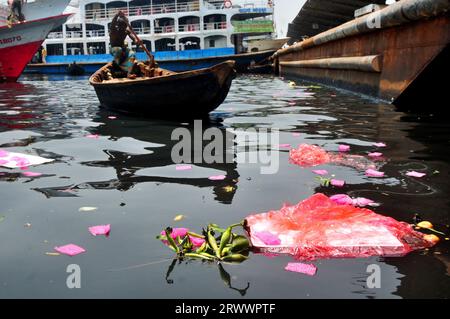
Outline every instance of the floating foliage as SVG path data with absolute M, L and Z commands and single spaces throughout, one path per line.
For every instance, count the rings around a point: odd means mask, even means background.
M 244 261 L 248 258 L 250 243 L 246 237 L 233 232 L 234 228 L 243 226 L 243 223 L 238 223 L 230 226 L 226 228 L 222 228 L 215 224 L 210 224 L 199 234 L 194 233 L 185 228 L 174 228 L 168 227 L 156 238 L 160 240 L 176 253 L 177 259 L 190 258 L 199 259 L 207 261 L 223 262 L 240 263 Z

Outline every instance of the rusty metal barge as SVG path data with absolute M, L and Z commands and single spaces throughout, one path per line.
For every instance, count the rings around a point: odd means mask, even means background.
M 449 51 L 450 35 L 450 0 L 401 0 L 390 5 L 384 5 L 385 1 L 374 1 L 344 0 L 331 1 L 325 0 L 308 0 L 294 21 L 290 24 L 288 36 L 297 41 L 288 47 L 278 50 L 273 57 L 277 71 L 283 76 L 290 78 L 300 78 L 346 89 L 388 101 L 402 108 L 412 109 L 418 106 L 424 109 L 448 104 L 448 81 L 450 57 Z

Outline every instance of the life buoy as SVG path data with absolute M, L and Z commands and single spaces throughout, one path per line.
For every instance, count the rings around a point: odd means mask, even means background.
M 227 8 L 227 9 L 232 7 L 232 2 L 229 0 L 225 0 L 224 3 L 224 7 Z

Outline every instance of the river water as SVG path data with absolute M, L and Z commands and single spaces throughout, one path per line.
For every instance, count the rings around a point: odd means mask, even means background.
M 449 242 L 444 239 L 432 249 L 394 258 L 334 259 L 313 261 L 319 270 L 315 276 L 286 272 L 283 267 L 293 259 L 288 256 L 272 258 L 254 254 L 243 264 L 218 266 L 197 261 L 177 263 L 167 278 L 167 272 L 172 263 L 170 250 L 154 238 L 166 226 L 184 226 L 197 231 L 211 222 L 225 226 L 238 222 L 250 214 L 278 209 L 285 203 L 296 203 L 319 191 L 326 194 L 346 193 L 373 199 L 382 204 L 374 211 L 409 223 L 417 212 L 441 230 L 448 231 L 449 218 L 450 124 L 444 117 L 432 114 L 420 115 L 397 112 L 392 106 L 340 91 L 299 82 L 295 88 L 290 87 L 287 80 L 269 76 L 239 76 L 234 82 L 230 93 L 224 104 L 203 124 L 203 128 L 218 127 L 237 143 L 239 147 L 227 149 L 237 158 L 259 151 L 257 144 L 239 145 L 238 131 L 245 129 L 280 129 L 279 143 L 295 146 L 302 143 L 318 144 L 333 152 L 342 143 L 350 145 L 354 154 L 364 154 L 375 149 L 371 146 L 375 141 L 388 144 L 382 151 L 387 159 L 382 168 L 386 175 L 384 179 L 373 179 L 352 168 L 329 165 L 321 166 L 347 182 L 343 189 L 321 187 L 312 172 L 289 163 L 287 150 L 271 144 L 280 162 L 276 174 L 261 174 L 261 164 L 242 161 L 222 164 L 197 163 L 188 171 L 177 171 L 170 155 L 174 144 L 170 137 L 175 128 L 192 129 L 192 123 L 151 120 L 119 114 L 99 109 L 96 95 L 85 79 L 25 77 L 18 84 L 0 84 L 0 148 L 23 153 L 31 152 L 57 161 L 29 169 L 44 174 L 39 177 L 24 177 L 21 170 L 0 169 L 0 298 L 281 298 L 450 298 L 450 267 Z M 88 252 L 74 257 L 47 255 L 54 247 L 70 243 L 84 247 Z M 66 283 L 69 264 L 79 265 L 81 270 L 81 289 L 68 289 Z M 381 288 L 367 288 L 367 267 L 372 264 L 381 266 Z M 88 226 L 112 224 L 110 237 L 93 237 L 87 231 Z M 425 171 L 428 175 L 420 179 L 404 176 L 407 170 Z M 223 283 L 220 271 L 226 271 L 231 277 L 231 288 Z M 224 181 L 209 181 L 209 175 L 227 175 Z M 82 207 L 97 207 L 96 211 L 78 211 Z M 174 216 L 185 215 L 183 221 L 175 222 Z

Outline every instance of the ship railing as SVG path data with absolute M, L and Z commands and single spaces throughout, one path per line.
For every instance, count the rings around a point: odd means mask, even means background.
M 232 5 L 231 7 L 227 7 L 227 6 L 223 0 L 203 0 L 203 1 L 205 8 L 213 10 L 214 9 L 221 9 L 242 8 L 272 8 L 273 6 L 273 0 L 249 0 L 244 2 L 240 2 L 238 5 L 234 5 L 233 0 L 231 0 Z
M 151 28 L 149 27 L 145 27 L 141 28 L 133 28 L 133 29 L 136 33 L 140 35 L 151 34 Z
M 67 31 L 66 34 L 66 38 L 83 38 L 83 32 L 81 31 Z
M 179 25 L 179 32 L 193 32 L 200 31 L 200 24 L 187 24 L 183 25 Z
M 223 30 L 227 29 L 227 22 L 214 22 L 210 23 L 204 23 L 204 29 L 205 31 L 218 30 Z
M 155 27 L 155 34 L 168 33 L 174 33 L 175 31 L 175 25 L 169 25 L 167 26 Z
M 47 38 L 50 39 L 59 39 L 63 38 L 63 32 L 52 32 L 48 34 Z
M 86 30 L 86 37 L 104 37 L 106 33 L 105 32 L 104 30 Z
M 171 4 L 148 5 L 146 6 L 134 6 L 104 9 L 95 9 L 85 10 L 85 19 L 90 21 L 95 20 L 112 19 L 116 13 L 120 11 L 124 12 L 128 16 L 140 16 L 173 13 L 183 12 L 200 11 L 200 6 L 199 1 L 192 1 L 190 2 L 178 2 L 175 6 L 175 3 Z

